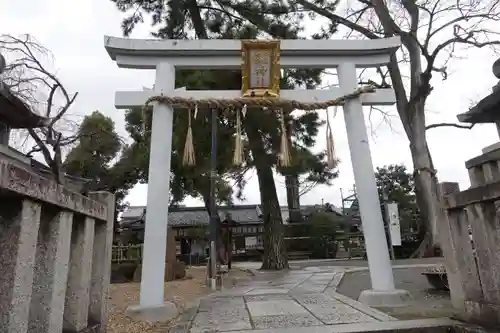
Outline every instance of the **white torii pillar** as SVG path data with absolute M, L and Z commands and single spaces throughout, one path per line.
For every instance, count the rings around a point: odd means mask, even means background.
M 148 98 L 161 92 L 165 95 L 173 94 L 177 97 L 198 99 L 207 98 L 224 98 L 229 99 L 241 97 L 241 91 L 174 91 L 175 69 L 232 69 L 241 68 L 241 42 L 237 40 L 148 40 L 117 38 L 105 36 L 105 46 L 111 58 L 122 68 L 156 69 L 155 91 L 116 92 L 115 106 L 120 109 L 141 107 Z M 400 303 L 409 293 L 395 289 L 374 173 L 362 105 L 393 105 L 395 101 L 394 91 L 390 89 L 377 89 L 374 93 L 364 94 L 344 105 L 344 114 L 359 203 L 368 257 L 372 289 L 362 292 L 360 300 L 373 305 Z M 324 102 L 352 92 L 358 87 L 356 68 L 376 67 L 388 64 L 390 56 L 401 46 L 399 37 L 376 40 L 281 40 L 280 64 L 282 68 L 338 68 L 340 87 L 326 90 L 283 90 L 279 93 L 282 98 L 308 102 Z M 163 304 L 164 252 L 166 241 L 168 202 L 172 125 L 172 106 L 154 105 L 153 114 L 147 212 L 146 217 L 140 309 L 160 308 Z

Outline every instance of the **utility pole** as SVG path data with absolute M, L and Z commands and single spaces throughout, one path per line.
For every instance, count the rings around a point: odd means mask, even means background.
M 217 109 L 212 107 L 211 112 L 211 151 L 210 174 L 210 269 L 209 267 L 210 277 L 211 289 L 216 291 L 216 283 L 217 257 L 216 253 L 217 249 L 217 228 L 216 201 L 215 182 L 217 175 L 217 169 L 216 171 L 217 162 Z

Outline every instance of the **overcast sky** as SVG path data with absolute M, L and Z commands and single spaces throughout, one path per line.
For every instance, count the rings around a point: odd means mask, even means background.
M 120 25 L 122 16 L 111 1 L 101 0 L 72 1 L 54 0 L 37 1 L 29 0 L 2 0 L 0 32 L 16 35 L 26 33 L 32 34 L 54 54 L 56 72 L 68 90 L 80 93 L 70 113 L 84 116 L 96 109 L 113 118 L 120 133 L 125 136 L 124 123 L 124 111 L 114 109 L 114 93 L 118 90 L 141 90 L 143 86 L 151 87 L 154 81 L 153 71 L 119 69 L 104 50 L 103 35 L 121 37 Z M 464 58 L 449 65 L 451 76 L 446 82 L 435 79 L 432 83 L 435 88 L 428 102 L 428 124 L 456 121 L 456 114 L 466 112 L 471 103 L 490 93 L 492 86 L 497 82 L 490 69 L 496 58 L 490 50 L 473 50 L 463 54 Z M 440 181 L 459 181 L 462 188 L 469 187 L 464 161 L 480 154 L 482 148 L 499 140 L 494 125 L 477 125 L 472 131 L 452 128 L 429 129 L 427 136 Z M 408 142 L 397 117 L 392 117 L 392 126 L 380 123 L 380 117 L 373 115 L 369 130 L 372 156 L 375 166 L 404 163 L 411 171 L 412 165 Z M 319 204 L 323 200 L 340 206 L 340 190 L 349 193 L 354 182 L 342 113 L 332 120 L 337 153 L 341 161 L 339 168 L 340 176 L 331 187 L 319 186 L 301 198 L 301 204 Z M 249 175 L 250 179 L 245 191 L 246 203 L 260 203 L 258 186 L 255 175 Z M 127 198 L 131 205 L 144 205 L 146 201 L 146 185 L 135 187 Z M 282 205 L 286 204 L 284 181 L 277 178 L 278 195 Z M 150 30 L 149 25 L 142 25 L 134 33 L 134 38 L 147 38 Z M 320 132 L 317 149 L 325 148 L 324 131 Z M 184 202 L 189 205 L 197 205 L 201 203 L 191 199 Z

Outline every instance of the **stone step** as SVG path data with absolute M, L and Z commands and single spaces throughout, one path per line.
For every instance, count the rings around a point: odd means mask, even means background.
M 425 333 L 488 333 L 477 326 L 469 326 L 447 318 L 438 318 L 436 319 L 429 319 L 407 320 L 384 322 L 359 323 L 332 325 L 273 329 L 247 330 L 236 331 L 239 333 Z M 226 333 L 237 333 L 235 331 Z

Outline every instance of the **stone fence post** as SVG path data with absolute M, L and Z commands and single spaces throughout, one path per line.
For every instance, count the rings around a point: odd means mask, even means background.
M 90 316 L 95 320 L 101 324 L 100 332 L 106 332 L 108 320 L 108 300 L 111 272 L 111 266 L 113 238 L 113 232 L 115 213 L 115 196 L 108 192 L 93 192 L 89 194 L 89 198 L 102 202 L 108 207 L 108 214 L 106 223 L 96 225 L 94 240 L 93 264 L 92 271 L 90 297 L 91 295 L 90 312 Z
M 451 299 L 454 308 L 458 310 L 464 310 L 465 295 L 462 286 L 458 269 L 458 256 L 460 255 L 452 241 L 453 237 L 453 228 L 450 224 L 446 210 L 443 205 L 444 197 L 453 193 L 456 193 L 460 191 L 459 184 L 455 182 L 443 182 L 438 184 L 438 193 L 441 205 L 441 215 L 438 221 L 437 229 L 440 241 L 441 249 L 445 258 L 445 263 Z
M 115 199 L 114 195 L 107 192 L 92 193 L 87 197 L 82 195 L 43 177 L 18 161 L 9 159 L 0 154 L 0 268 L 0 333 L 61 333 L 66 329 L 73 331 L 105 332 L 107 325 L 108 298 L 110 281 Z

